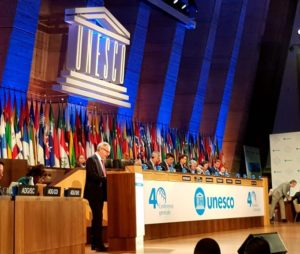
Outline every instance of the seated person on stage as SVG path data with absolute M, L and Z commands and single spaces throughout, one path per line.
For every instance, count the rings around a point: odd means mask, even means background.
M 198 170 L 198 162 L 195 160 L 190 160 L 189 165 L 189 173 L 193 174 L 197 174 Z
M 273 190 L 272 195 L 272 200 L 270 210 L 270 218 L 271 224 L 274 220 L 274 211 L 277 204 L 278 203 L 279 203 L 280 209 L 281 218 L 282 222 L 287 222 L 285 211 L 284 197 L 285 199 L 286 197 L 289 201 L 290 199 L 290 195 L 289 197 L 290 189 L 291 187 L 295 187 L 297 185 L 297 181 L 295 180 L 291 180 L 290 182 L 286 182 L 281 184 Z
M 245 249 L 244 254 L 271 254 L 270 247 L 270 246 L 267 240 L 266 240 L 262 237 L 255 237 L 246 242 L 247 243 Z
M 33 184 L 42 183 L 44 182 L 44 178 L 45 172 L 44 167 L 42 164 L 31 167 L 30 169 L 26 175 L 18 179 L 17 182 L 22 183 L 20 184 L 27 185 L 32 184 L 31 181 L 33 181 Z
M 228 176 L 231 174 L 229 174 L 227 169 L 223 166 L 221 166 L 219 173 L 219 175 L 224 176 Z
M 161 167 L 162 171 L 173 172 L 175 171 L 173 167 L 174 159 L 174 155 L 171 153 L 167 153 L 166 155 L 166 159 L 158 165 L 162 166 Z
M 181 155 L 180 155 L 178 159 L 179 159 L 179 161 L 175 166 L 174 168 L 176 169 L 176 172 L 185 173 L 189 172 L 188 171 L 188 166 L 186 165 L 187 161 L 187 155 L 183 154 Z
M 205 161 L 205 160 L 201 162 L 198 172 L 198 174 L 210 175 L 209 166 L 209 165 L 208 161 Z
M 85 168 L 86 166 L 86 161 L 85 156 L 81 154 L 82 155 L 79 155 L 78 159 L 75 166 L 77 168 Z
M 144 164 L 146 164 L 148 169 L 151 170 L 157 170 L 157 165 L 159 164 L 160 160 L 160 153 L 156 151 L 152 152 L 150 160 L 146 163 Z
M 211 166 L 209 169 L 211 175 L 215 175 L 216 173 L 219 174 L 221 163 L 222 162 L 218 159 L 217 159 L 214 164 L 212 168 Z
M 292 200 L 296 199 L 299 205 L 300 203 L 300 192 L 298 192 L 300 191 L 296 192 L 292 198 Z
M 200 240 L 199 240 L 196 245 L 194 250 L 194 254 L 221 254 L 221 251 L 219 245 L 214 239 L 210 238 L 204 238 Z

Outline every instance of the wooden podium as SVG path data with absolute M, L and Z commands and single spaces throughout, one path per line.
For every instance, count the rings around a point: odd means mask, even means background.
M 139 173 L 127 172 L 113 172 L 107 175 L 108 181 L 108 233 L 109 251 L 135 251 L 143 248 L 144 236 L 144 214 L 143 191 L 143 175 Z

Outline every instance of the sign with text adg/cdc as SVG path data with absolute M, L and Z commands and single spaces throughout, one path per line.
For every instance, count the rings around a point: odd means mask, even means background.
M 144 181 L 144 197 L 145 219 L 145 224 L 167 223 L 172 222 L 189 221 L 246 217 L 264 216 L 264 206 L 263 187 L 247 186 L 223 185 L 219 185 L 192 183 L 159 181 Z
M 96 100 L 122 107 L 130 107 L 129 96 L 126 94 L 127 88 L 123 86 L 124 80 L 126 51 L 126 47 L 130 42 L 130 34 L 110 12 L 104 7 L 90 7 L 86 8 L 67 9 L 65 12 L 65 20 L 69 25 L 68 44 L 67 53 L 66 68 L 58 79 L 58 84 L 53 86 L 53 89 L 72 95 L 86 99 Z

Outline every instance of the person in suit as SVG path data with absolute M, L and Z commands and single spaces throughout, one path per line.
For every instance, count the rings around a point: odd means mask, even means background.
M 151 155 L 151 156 L 150 160 L 146 163 L 147 167 L 147 169 L 151 170 L 155 170 L 158 168 L 156 168 L 160 161 L 160 153 L 156 151 L 153 151 Z
M 283 222 L 287 222 L 285 211 L 284 197 L 285 198 L 290 199 L 289 193 L 291 187 L 295 187 L 297 183 L 297 181 L 295 180 L 291 180 L 290 182 L 286 182 L 281 184 L 276 188 L 273 190 L 272 194 L 272 198 L 270 210 L 270 218 L 271 224 L 274 220 L 274 211 L 277 203 L 279 203 L 280 208 L 281 220 Z
M 173 172 L 173 171 L 174 155 L 171 153 L 167 153 L 166 155 L 166 159 L 158 165 L 160 165 L 162 169 L 162 171 Z
M 188 171 L 188 167 L 186 163 L 187 163 L 187 155 L 183 154 L 181 155 L 180 155 L 178 159 L 180 160 L 178 162 L 175 166 L 176 172 L 185 173 L 189 172 Z
M 216 175 L 214 174 L 219 173 L 221 165 L 221 160 L 217 159 L 213 165 L 214 166 L 209 168 L 210 174 L 211 175 Z
M 92 250 L 99 252 L 107 251 L 107 247 L 103 244 L 102 232 L 103 206 L 104 202 L 107 198 L 107 194 L 106 185 L 107 187 L 106 176 L 105 161 L 110 154 L 111 146 L 106 142 L 102 142 L 98 144 L 95 154 L 88 158 L 86 162 L 86 182 L 84 192 L 84 196 L 89 202 L 93 215 L 91 233 L 91 246 Z

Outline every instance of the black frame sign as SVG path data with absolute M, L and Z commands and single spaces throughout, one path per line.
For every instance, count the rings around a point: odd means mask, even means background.
M 59 187 L 47 186 L 43 188 L 43 195 L 45 196 L 49 196 L 60 197 L 61 191 L 61 187 Z
M 37 186 L 27 185 L 20 185 L 19 184 L 18 189 L 17 195 L 24 196 L 37 196 Z
M 64 196 L 67 197 L 81 197 L 81 188 L 68 188 L 64 190 Z

